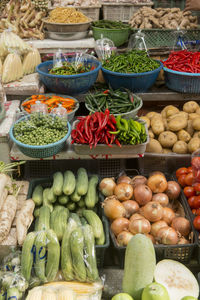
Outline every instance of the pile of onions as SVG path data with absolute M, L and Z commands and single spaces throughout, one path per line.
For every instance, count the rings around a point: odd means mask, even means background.
M 116 186 L 116 184 L 114 180 L 114 178 L 105 178 L 100 182 L 99 187 L 99 188 L 102 194 L 107 197 L 110 196 L 112 196 L 114 194 L 114 190 Z
M 148 179 L 147 184 L 149 188 L 150 188 L 153 193 L 163 193 L 167 188 L 167 181 L 164 174 L 160 172 L 153 172 Z
M 155 222 L 161 220 L 163 215 L 163 208 L 159 203 L 154 201 L 150 201 L 150 202 L 146 204 L 143 208 L 144 217 L 151 222 Z
M 166 227 L 168 226 L 166 222 L 161 220 L 159 221 L 158 221 L 152 224 L 151 227 L 151 231 L 150 233 L 155 237 L 156 237 L 158 233 L 161 228 Z
M 172 222 L 171 226 L 184 237 L 187 237 L 189 234 L 191 230 L 190 222 L 185 218 L 183 217 L 175 217 L 172 221 Z
M 129 218 L 135 213 L 139 210 L 139 206 L 137 202 L 133 200 L 129 200 L 122 202 L 122 203 L 125 208 L 126 212 L 126 217 Z
M 113 196 L 106 198 L 103 203 L 104 212 L 107 217 L 111 220 L 118 219 L 116 218 L 121 218 L 125 217 L 126 213 L 126 211 L 124 207 L 121 202 L 117 200 L 114 196 Z
M 134 189 L 137 185 L 141 184 L 145 184 L 146 186 L 147 182 L 147 178 L 143 176 L 139 175 L 134 177 L 133 177 L 131 181 L 131 185 L 133 186 Z
M 114 193 L 119 200 L 121 201 L 125 201 L 131 199 L 133 195 L 133 188 L 130 184 L 123 182 L 118 184 L 117 184 L 114 190 Z
M 162 220 L 164 221 L 169 225 L 171 224 L 173 219 L 175 218 L 175 214 L 173 210 L 172 209 L 168 207 L 164 207 L 163 209 L 163 213 Z
M 117 236 L 120 232 L 124 231 L 128 231 L 130 221 L 128 219 L 124 218 L 118 218 L 114 220 L 111 225 L 111 229 L 113 233 Z
M 131 178 L 125 175 L 123 175 L 119 177 L 117 181 L 117 184 L 122 183 L 132 184 L 130 183 L 132 182 Z
M 128 243 L 133 236 L 134 235 L 127 231 L 122 231 L 117 237 L 117 241 L 120 247 L 121 246 L 127 246 L 128 244 Z
M 169 227 L 164 227 L 160 229 L 157 234 L 156 239 L 158 241 L 162 243 L 162 244 L 169 245 L 173 245 L 177 244 L 179 240 L 178 235 L 178 234 L 173 228 Z
M 168 181 L 167 186 L 166 194 L 168 195 L 169 199 L 170 200 L 174 200 L 178 199 L 179 195 L 180 195 L 181 189 L 178 183 L 174 181 Z
M 152 201 L 156 201 L 157 202 L 164 207 L 165 207 L 169 204 L 169 200 L 168 196 L 164 193 L 156 193 L 158 194 L 154 194 L 152 198 Z
M 151 230 L 151 225 L 149 221 L 147 219 L 143 218 L 144 219 L 140 219 L 132 220 L 129 225 L 129 230 L 132 234 L 143 233 L 149 233 Z
M 134 198 L 137 202 L 141 206 L 146 204 L 151 201 L 152 197 L 152 192 L 151 190 L 147 185 L 143 184 L 138 184 L 134 189 Z

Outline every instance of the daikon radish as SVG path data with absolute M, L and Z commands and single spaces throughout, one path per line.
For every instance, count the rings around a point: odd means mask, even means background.
M 1 245 L 12 246 L 17 246 L 17 235 L 16 228 L 11 228 L 11 229 L 8 236 L 1 242 Z
M 3 192 L 0 197 L 0 209 L 1 209 L 4 203 L 6 198 L 7 198 L 8 194 L 8 189 L 5 188 L 3 191 Z
M 0 173 L 0 197 L 1 195 L 2 197 L 5 188 L 7 184 L 8 178 L 8 176 L 7 175 L 2 173 L 1 175 Z M 0 201 L 1 204 L 1 200 Z M 0 198 L 1 199 L 1 197 Z

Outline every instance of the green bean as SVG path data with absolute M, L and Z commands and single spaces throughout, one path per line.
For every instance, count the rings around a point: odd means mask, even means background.
M 129 29 L 130 27 L 130 25 L 129 24 L 125 24 L 120 21 L 104 20 L 98 20 L 100 21 L 95 21 L 91 24 L 95 27 L 101 28 L 114 29 Z

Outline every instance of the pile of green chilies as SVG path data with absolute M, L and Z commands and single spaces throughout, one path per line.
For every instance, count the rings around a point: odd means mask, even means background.
M 130 25 L 128 24 L 124 24 L 124 23 L 120 21 L 104 20 L 97 20 L 99 21 L 94 21 L 92 24 L 92 26 L 100 28 L 111 29 L 126 29 L 130 28 Z
M 114 91 L 110 88 L 101 92 L 98 92 L 94 94 L 91 93 L 86 96 L 85 101 L 89 110 L 93 112 L 97 111 L 102 112 L 106 111 L 105 110 L 105 109 L 109 109 L 111 114 L 121 114 L 129 112 L 139 107 L 141 103 L 141 99 L 133 94 L 132 92 L 126 89 L 123 90 L 125 91 L 119 90 L 120 89 Z
M 145 51 L 137 50 L 133 50 L 128 52 L 117 55 L 111 55 L 110 58 L 104 60 L 102 64 L 102 66 L 106 69 L 114 72 L 125 73 L 140 73 L 152 71 L 156 69 L 160 66 L 159 62 L 156 61 L 150 58 Z

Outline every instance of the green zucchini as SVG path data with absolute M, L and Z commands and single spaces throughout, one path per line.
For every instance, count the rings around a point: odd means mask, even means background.
M 50 188 L 47 188 L 43 190 L 43 206 L 45 206 L 49 207 L 49 208 L 52 213 L 53 209 L 53 205 L 49 202 L 48 197 L 49 192 Z
M 81 227 L 76 228 L 71 234 L 70 239 L 70 245 L 71 253 L 72 257 L 73 269 L 75 276 L 76 280 L 80 281 L 81 282 L 85 282 L 87 278 L 86 267 L 85 268 L 84 257 L 84 242 L 83 233 Z
M 76 181 L 75 176 L 73 172 L 69 170 L 68 170 L 64 173 L 63 194 L 64 192 L 64 194 L 69 196 L 70 195 L 74 192 L 76 184 Z
M 33 200 L 36 206 L 38 206 L 42 205 L 43 199 L 43 188 L 40 184 L 38 185 L 34 188 L 32 196 L 32 200 Z
M 46 275 L 47 281 L 50 282 L 54 280 L 59 269 L 60 255 L 60 245 L 56 234 L 53 230 L 49 229 L 48 231 L 47 229 L 47 242 L 48 240 L 47 247 L 47 260 L 45 273 Z
M 24 241 L 22 249 L 21 262 L 21 270 L 22 274 L 27 281 L 29 281 L 31 276 L 31 272 L 35 254 L 34 247 L 34 242 L 36 237 L 36 233 L 35 232 L 31 232 L 29 233 L 28 233 Z
M 48 191 L 47 198 L 49 203 L 55 203 L 57 199 L 56 195 L 54 194 L 53 187 L 51 187 Z
M 70 218 L 72 218 L 77 224 L 77 226 L 81 226 L 81 224 L 82 226 L 81 221 L 79 217 L 76 213 L 70 213 Z
M 67 208 L 63 207 L 62 209 L 57 209 L 57 211 L 52 213 L 53 214 L 53 218 L 51 215 L 51 229 L 53 229 L 56 234 L 59 241 L 61 241 L 63 237 L 64 232 L 67 225 L 67 221 L 69 216 L 69 212 Z
M 70 198 L 73 202 L 77 202 L 80 201 L 81 197 L 82 196 L 78 194 L 77 190 L 77 186 L 76 185 L 75 190 L 70 196 Z
M 88 187 L 88 177 L 87 172 L 85 168 L 79 168 L 77 172 L 77 176 L 76 189 L 77 193 L 81 196 L 85 195 L 87 193 Z
M 48 206 L 42 206 L 40 209 L 39 215 L 38 226 L 38 231 L 45 230 L 49 229 L 50 227 L 50 210 Z
M 88 208 L 93 208 L 95 206 L 96 202 L 97 198 L 96 200 L 97 194 L 96 196 L 98 181 L 99 181 L 98 176 L 94 175 L 90 178 L 88 186 L 88 190 L 85 198 L 85 203 Z
M 47 253 L 47 246 L 46 231 L 39 231 L 36 236 L 34 244 L 35 245 L 36 255 L 35 263 L 34 268 L 36 276 L 43 282 L 46 282 L 45 269 L 45 265 Z
M 53 174 L 53 185 L 52 187 L 54 195 L 59 196 L 62 194 L 63 188 L 63 180 L 64 182 L 63 174 L 61 172 L 57 172 Z
M 69 200 L 69 197 L 66 195 L 62 195 L 58 197 L 58 202 L 63 205 L 67 204 Z
M 85 217 L 87 221 L 92 227 L 94 233 L 94 237 L 97 239 L 100 239 L 100 241 L 103 245 L 105 242 L 105 237 L 103 225 L 101 220 L 97 214 L 94 211 L 90 210 L 84 210 L 83 213 L 83 217 Z

